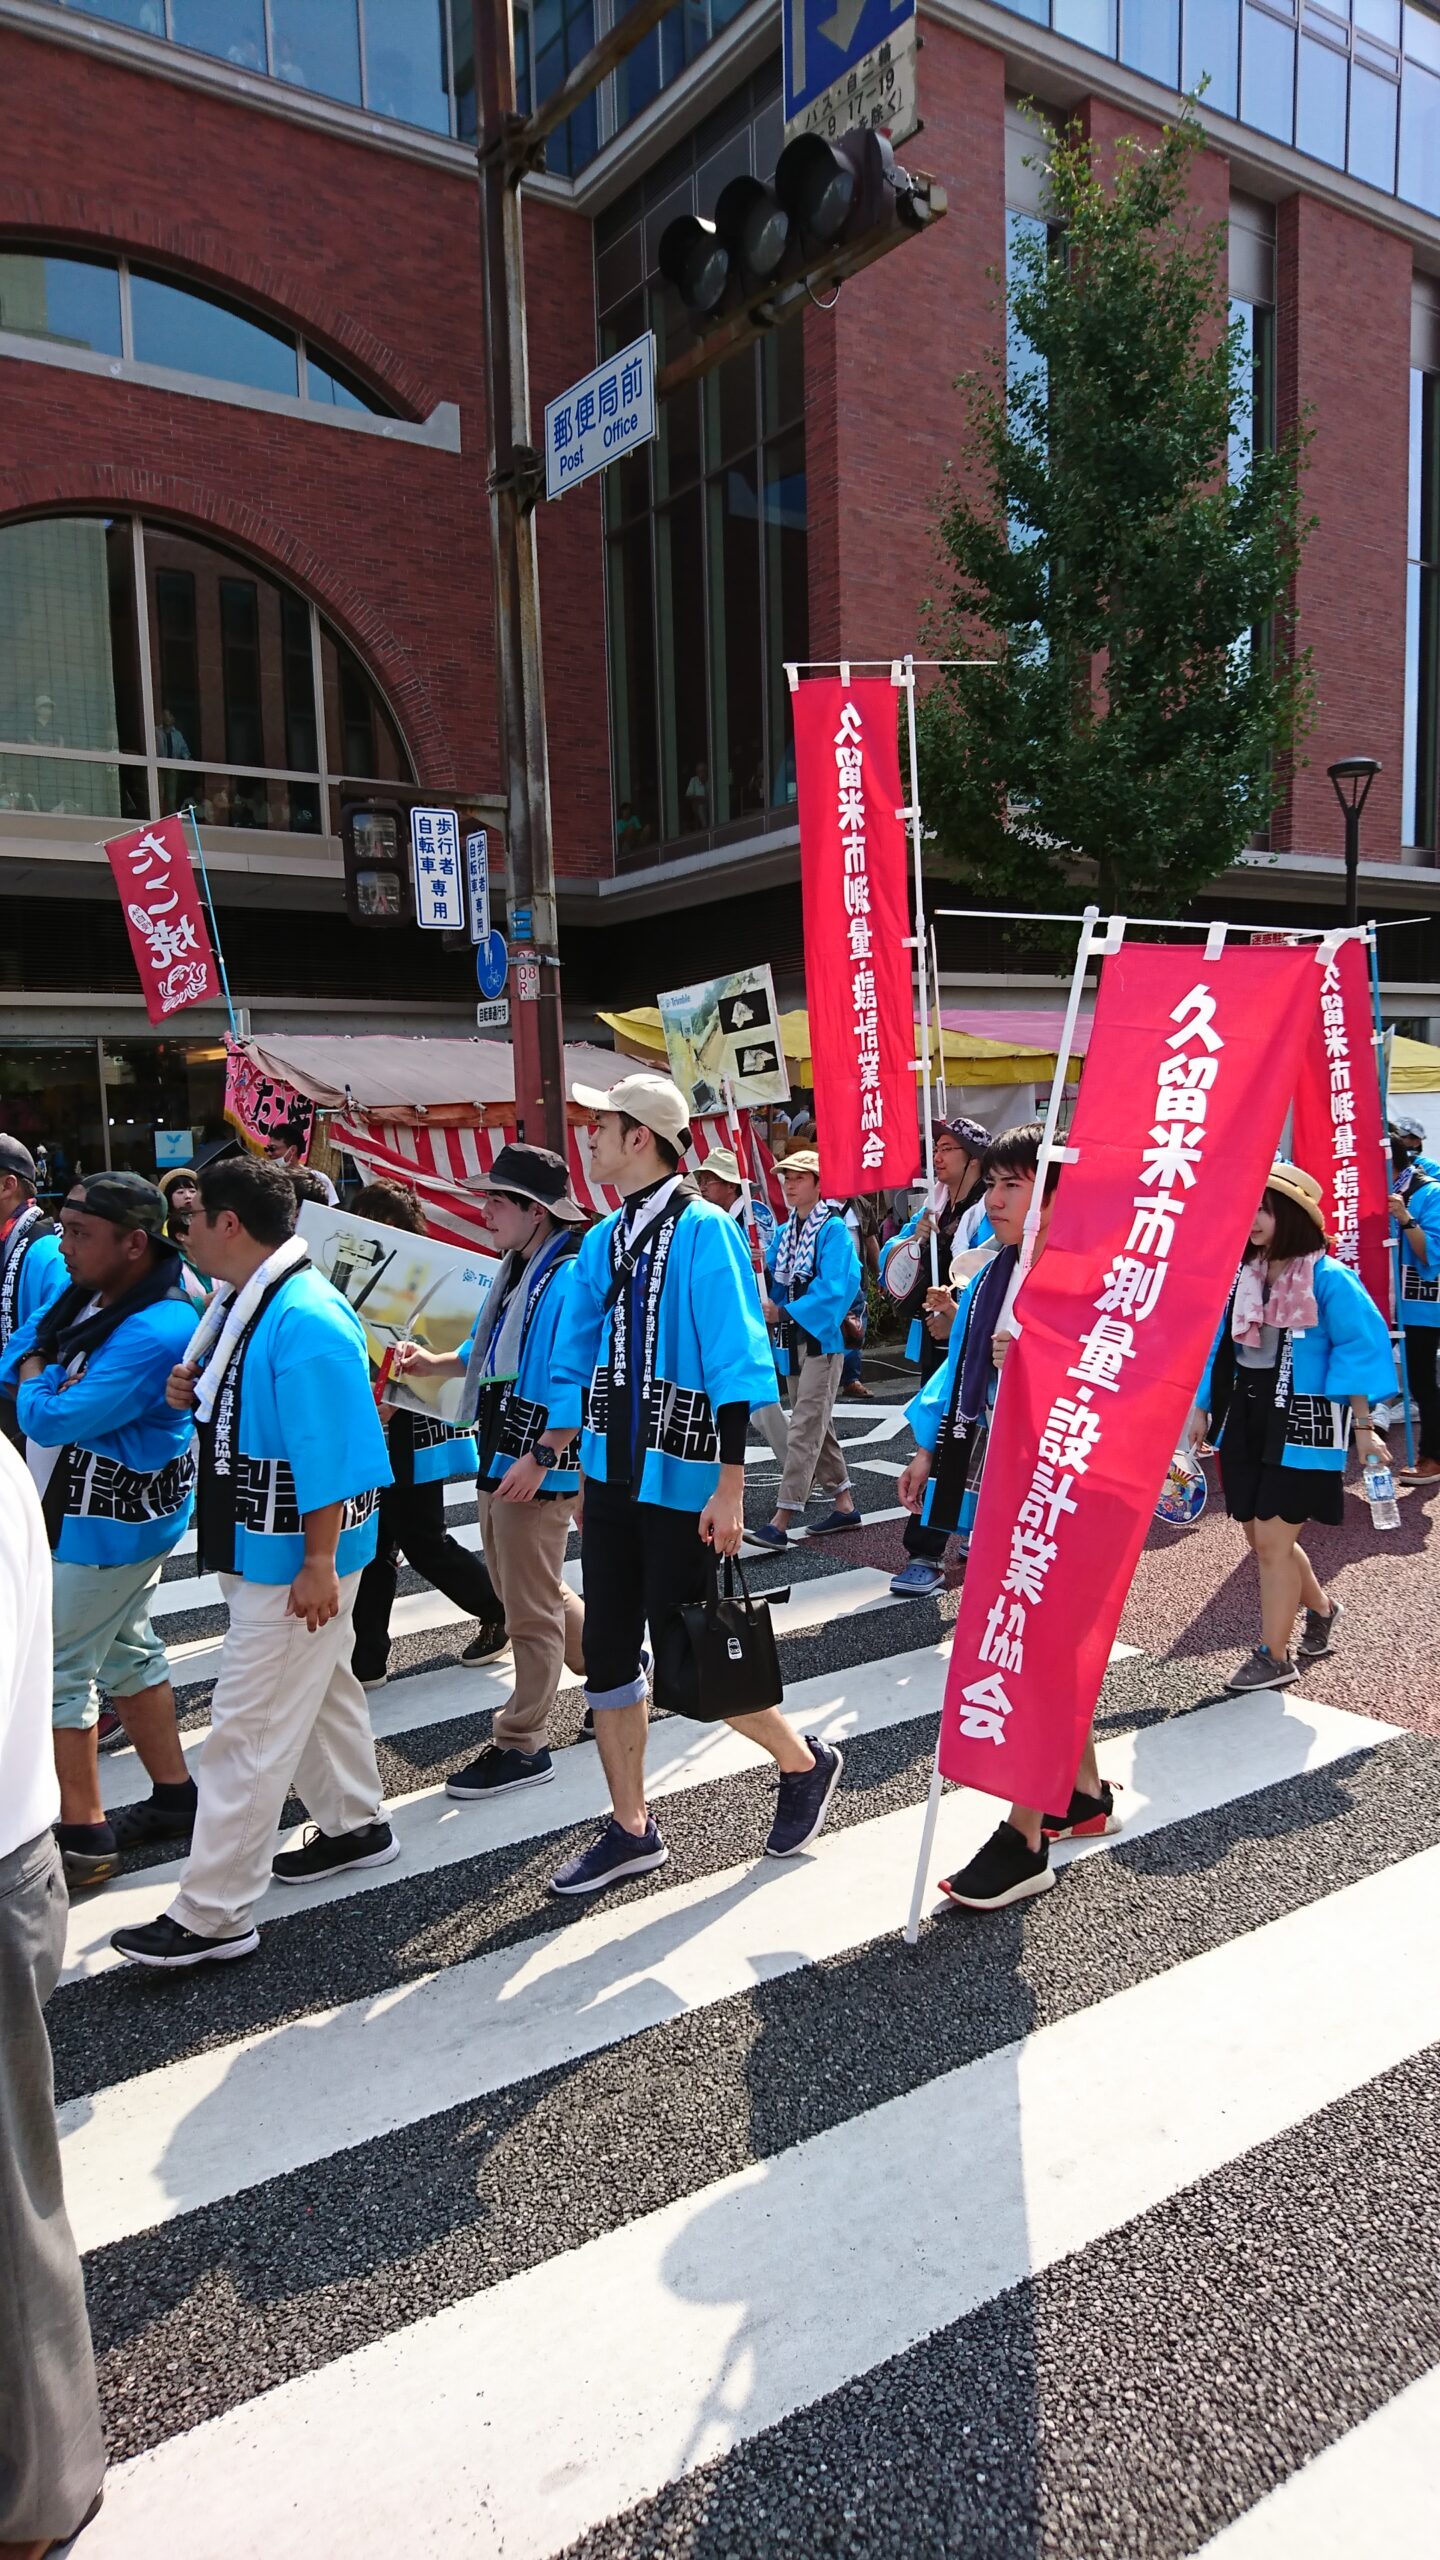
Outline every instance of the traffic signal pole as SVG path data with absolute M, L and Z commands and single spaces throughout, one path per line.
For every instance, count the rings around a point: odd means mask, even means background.
M 479 119 L 480 223 L 488 421 L 488 477 L 495 605 L 501 746 L 506 766 L 508 923 L 511 942 L 511 1017 L 517 1116 L 523 1136 L 566 1154 L 564 1047 L 534 510 L 543 487 L 543 467 L 531 441 L 521 188 L 524 176 L 543 165 L 544 138 L 657 23 L 672 0 L 638 0 L 530 119 L 518 114 L 512 9 L 505 0 L 484 0 L 474 13 Z M 529 936 L 516 931 L 528 914 Z

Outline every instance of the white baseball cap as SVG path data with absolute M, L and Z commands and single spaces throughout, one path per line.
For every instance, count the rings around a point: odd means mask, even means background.
M 669 1078 L 646 1072 L 638 1072 L 623 1078 L 607 1091 L 576 1084 L 571 1090 L 574 1101 L 590 1112 L 622 1113 L 683 1150 L 690 1140 L 690 1114 L 682 1092 Z

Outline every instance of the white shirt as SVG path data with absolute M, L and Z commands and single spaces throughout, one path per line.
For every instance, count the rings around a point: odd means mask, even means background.
M 51 1561 L 39 1498 L 24 1466 L 10 1444 L 0 1435 L 0 1858 L 40 1836 L 58 1817 L 60 1802 L 51 1735 L 52 1668 Z

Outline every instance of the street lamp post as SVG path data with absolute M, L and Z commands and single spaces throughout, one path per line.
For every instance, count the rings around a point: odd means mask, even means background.
M 1354 756 L 1337 760 L 1329 765 L 1328 773 L 1343 812 L 1345 828 L 1346 924 L 1350 927 L 1358 926 L 1358 873 L 1361 816 L 1373 781 L 1382 768 L 1379 760 L 1369 756 Z

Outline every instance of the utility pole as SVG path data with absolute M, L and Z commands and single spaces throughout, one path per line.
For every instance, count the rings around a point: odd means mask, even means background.
M 478 160 L 488 421 L 489 494 L 495 600 L 501 747 L 506 764 L 508 921 L 512 947 L 511 1018 L 518 1122 L 524 1136 L 566 1154 L 566 1109 L 562 1015 L 534 509 L 543 488 L 543 467 L 531 440 L 521 189 L 525 175 L 544 166 L 544 139 L 659 20 L 672 0 L 640 0 L 573 69 L 561 87 L 528 119 L 517 111 L 513 12 L 507 0 L 482 0 L 474 15 L 479 114 Z M 529 915 L 529 936 L 517 934 L 516 921 Z

